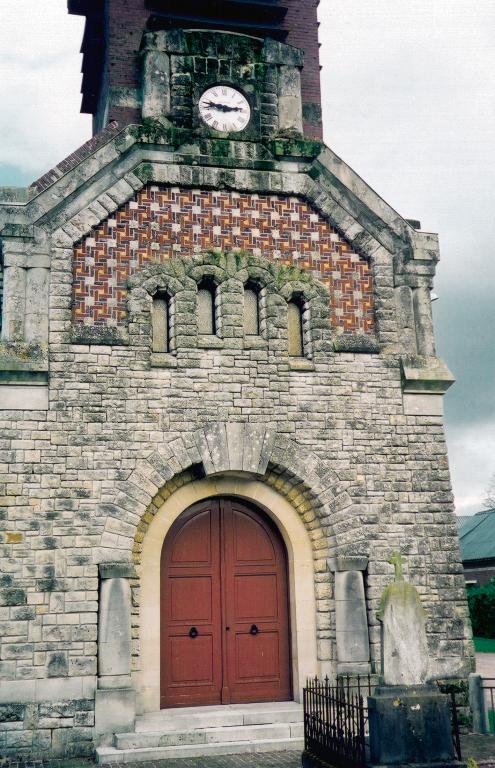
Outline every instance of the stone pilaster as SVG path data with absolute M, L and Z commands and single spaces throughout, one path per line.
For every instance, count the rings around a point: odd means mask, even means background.
M 26 271 L 23 266 L 19 266 L 14 264 L 4 264 L 4 277 L 3 296 L 2 319 L 2 339 L 9 342 L 23 341 L 24 337 L 26 290 Z
M 431 356 L 435 355 L 434 333 L 431 306 L 431 297 L 430 288 L 426 286 L 419 286 L 413 292 L 413 301 L 416 326 L 416 331 L 417 347 L 419 355 Z
M 149 33 L 144 37 L 142 73 L 142 118 L 152 118 L 169 117 L 171 105 L 170 88 L 170 55 L 164 50 L 160 50 L 159 45 L 155 48 L 157 37 Z
M 131 563 L 104 563 L 100 565 L 100 594 L 98 624 L 98 674 L 97 689 L 95 693 L 95 734 L 101 737 L 115 733 L 133 730 L 135 717 L 135 695 L 131 681 L 131 592 L 129 580 L 135 576 L 134 568 Z
M 49 268 L 40 266 L 30 268 L 26 270 L 25 315 L 24 334 L 26 343 L 39 344 L 47 341 L 48 337 L 48 311 L 49 289 Z
M 370 660 L 370 647 L 363 574 L 367 567 L 368 561 L 367 557 L 347 557 L 337 556 L 330 564 L 330 568 L 335 571 L 336 646 L 337 650 L 337 674 L 366 674 L 371 671 Z

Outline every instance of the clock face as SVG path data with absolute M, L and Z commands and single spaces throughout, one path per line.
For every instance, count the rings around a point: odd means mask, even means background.
M 242 93 L 234 88 L 226 85 L 218 85 L 209 88 L 201 96 L 199 102 L 199 113 L 202 120 L 211 128 L 220 132 L 239 132 L 245 129 L 250 120 L 251 112 L 249 103 Z

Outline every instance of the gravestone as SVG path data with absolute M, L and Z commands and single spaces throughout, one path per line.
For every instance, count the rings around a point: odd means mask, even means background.
M 371 763 L 375 765 L 435 764 L 452 763 L 454 758 L 448 699 L 428 680 L 429 660 L 426 636 L 426 615 L 416 588 L 404 580 L 402 568 L 404 561 L 399 553 L 394 553 L 389 561 L 395 568 L 395 580 L 385 588 L 377 615 L 382 624 L 382 683 L 368 700 L 369 710 L 370 743 Z
M 424 684 L 428 677 L 428 653 L 426 635 L 426 616 L 417 589 L 404 579 L 402 570 L 403 560 L 399 553 L 394 553 L 389 562 L 395 566 L 395 580 L 384 589 L 377 616 L 382 624 L 382 659 L 383 681 L 384 685 L 413 685 Z

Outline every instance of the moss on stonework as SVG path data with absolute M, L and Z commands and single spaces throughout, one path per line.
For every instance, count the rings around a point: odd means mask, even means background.
M 277 284 L 281 286 L 287 282 L 306 282 L 308 283 L 312 282 L 311 275 L 302 269 L 296 266 L 289 266 L 281 265 L 277 271 Z
M 303 119 L 311 123 L 317 123 L 321 122 L 322 116 L 321 107 L 319 103 L 313 102 L 306 102 L 303 106 Z
M 22 239 L 31 240 L 33 236 L 33 230 L 32 226 L 25 225 L 11 222 L 5 225 L 1 232 L 3 237 L 22 238 Z
M 0 369 L 8 360 L 15 361 L 32 361 L 43 362 L 47 360 L 47 350 L 46 345 L 28 344 L 25 342 L 15 342 L 5 341 L 0 344 Z
M 24 342 L 4 342 L 0 344 L 0 382 L 5 383 L 12 383 L 28 381 L 46 381 L 48 366 L 46 345 L 31 345 Z
M 192 133 L 189 129 L 178 128 L 174 126 L 166 126 L 160 120 L 152 118 L 144 118 L 141 124 L 131 126 L 130 131 L 134 138 L 138 141 L 146 143 L 151 143 L 166 144 L 171 146 L 175 149 L 183 144 L 191 141 L 193 137 Z
M 228 140 L 211 138 L 201 142 L 201 153 L 212 157 L 216 159 L 228 159 L 231 154 L 230 142 Z
M 320 141 L 307 139 L 300 136 L 280 136 L 270 142 L 269 147 L 272 153 L 276 157 L 284 157 L 291 156 L 296 157 L 315 158 L 320 154 L 324 146 Z
M 408 606 L 417 610 L 419 615 L 425 616 L 425 612 L 420 600 L 419 594 L 414 585 L 404 581 L 394 581 L 385 588 L 382 594 L 379 608 L 376 615 L 379 620 L 382 621 L 387 607 L 391 602 L 402 607 Z
M 312 166 L 308 171 L 308 175 L 312 180 L 317 181 L 321 175 L 321 170 L 314 166 Z
M 24 718 L 25 704 L 5 704 L 0 706 L 0 722 L 13 722 L 22 721 Z
M 193 34 L 185 34 L 184 36 L 187 46 L 187 51 L 190 56 L 211 57 L 217 59 L 225 57 L 231 58 L 235 58 L 236 62 L 245 63 L 259 61 L 262 55 L 263 46 L 263 42 L 249 37 L 245 37 L 238 35 L 234 36 L 219 32 L 203 30 L 204 31 L 197 31 Z
M 0 591 L 0 606 L 14 606 L 25 605 L 27 601 L 26 591 L 24 589 L 16 588 L 7 588 Z

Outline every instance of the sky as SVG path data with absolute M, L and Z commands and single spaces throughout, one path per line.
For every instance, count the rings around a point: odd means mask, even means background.
M 458 380 L 445 396 L 446 430 L 457 513 L 468 514 L 480 510 L 490 477 L 495 471 L 495 307 L 495 81 L 495 0 L 321 0 L 319 9 L 325 142 L 403 216 L 421 220 L 423 230 L 440 233 L 441 259 L 434 288 L 440 299 L 433 304 L 438 351 Z M 79 113 L 80 103 L 82 18 L 67 15 L 66 0 L 0 0 L 0 185 L 26 185 L 64 158 L 91 136 L 91 117 Z

